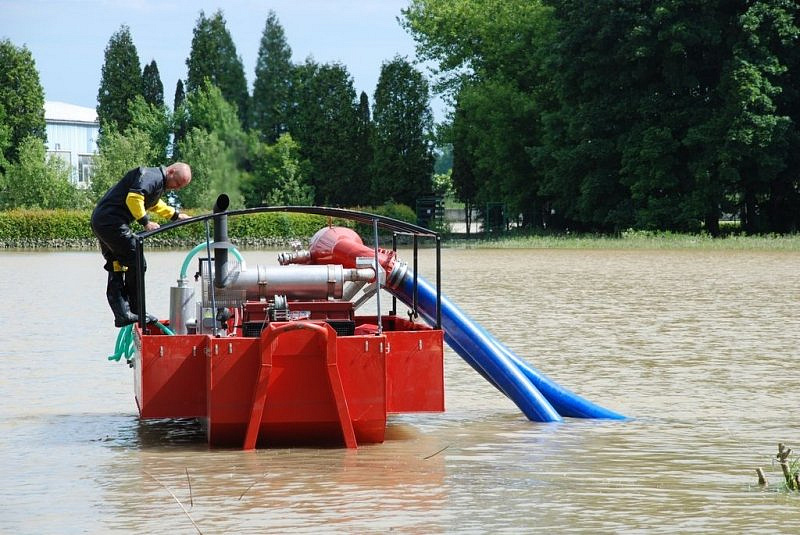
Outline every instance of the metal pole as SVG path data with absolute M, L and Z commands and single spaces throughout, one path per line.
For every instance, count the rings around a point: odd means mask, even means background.
M 437 292 L 436 315 L 436 328 L 441 330 L 441 238 L 438 234 L 436 237 L 436 284 Z
M 380 296 L 381 288 L 379 272 L 378 251 L 378 220 L 373 218 L 374 238 L 375 239 L 374 246 L 374 262 L 376 282 L 376 289 L 377 287 L 376 296 L 378 335 L 382 334 L 382 324 L 381 311 Z
M 227 195 L 221 193 L 218 197 L 213 206 L 213 214 L 219 214 L 214 217 L 214 239 L 216 243 L 228 242 L 228 221 L 225 212 L 229 204 L 229 199 Z M 215 267 L 214 274 L 214 285 L 220 288 L 224 288 L 226 279 L 228 274 L 228 249 L 221 247 L 214 247 L 214 263 Z
M 392 308 L 390 312 L 392 316 L 396 315 L 397 304 L 397 300 L 396 296 L 392 293 Z M 396 256 L 397 246 L 397 233 L 393 231 L 392 238 L 392 249 Z
M 136 267 L 138 311 L 138 319 L 139 325 L 143 332 L 144 332 L 147 323 L 145 297 L 144 274 L 144 262 L 143 239 L 137 235 L 136 242 Z
M 205 220 L 206 239 L 207 261 L 209 272 L 209 286 L 211 295 L 213 330 L 213 334 L 216 338 L 217 334 L 217 310 L 215 296 L 215 284 L 212 275 L 211 246 L 210 248 L 210 233 L 208 220 Z M 204 319 L 201 314 L 201 326 Z
M 413 299 L 412 306 L 414 319 L 418 317 L 418 235 L 414 233 L 413 238 Z

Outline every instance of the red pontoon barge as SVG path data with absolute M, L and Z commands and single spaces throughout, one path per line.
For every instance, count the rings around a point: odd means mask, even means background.
M 378 228 L 413 237 L 415 268 L 418 236 L 434 238 L 437 249 L 437 289 L 439 280 L 439 236 L 427 229 L 385 217 L 346 210 L 310 207 L 275 207 L 228 211 L 228 196 L 220 195 L 212 213 L 137 235 L 140 267 L 144 265 L 144 243 L 149 236 L 186 224 L 205 222 L 207 237 L 213 220 L 214 241 L 198 245 L 188 256 L 176 287 L 170 288 L 170 321 L 146 324 L 144 270 L 139 269 L 139 324 L 132 326 L 133 353 L 129 360 L 135 372 L 135 396 L 141 418 L 198 418 L 205 423 L 210 447 L 242 447 L 246 449 L 284 445 L 345 445 L 350 448 L 384 441 L 387 414 L 403 412 L 440 412 L 444 410 L 443 363 L 443 338 L 439 302 L 437 306 L 437 324 L 432 328 L 417 320 L 416 299 L 406 317 L 397 316 L 395 302 L 384 315 L 380 304 L 381 287 L 396 285 L 413 271 L 397 259 L 395 251 L 377 248 Z M 309 213 L 356 221 L 374 229 L 376 244 L 367 247 L 350 228 L 330 226 L 321 229 L 312 239 L 308 250 L 280 254 L 278 266 L 247 266 L 227 237 L 227 217 L 267 211 Z M 196 254 L 199 260 L 197 282 L 186 279 L 186 266 Z M 373 297 L 378 314 L 358 315 L 357 308 Z

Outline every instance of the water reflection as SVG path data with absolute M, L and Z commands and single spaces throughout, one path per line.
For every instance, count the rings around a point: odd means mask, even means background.
M 796 385 L 800 383 L 800 370 L 794 363 L 800 342 L 800 273 L 797 253 L 646 251 L 443 251 L 445 294 L 511 349 L 564 386 L 593 401 L 635 418 L 625 422 L 567 420 L 562 424 L 533 424 L 452 352 L 446 352 L 446 414 L 392 416 L 385 444 L 346 449 L 207 450 L 203 428 L 197 421 L 138 421 L 130 368 L 106 360 L 116 336 L 107 308 L 98 253 L 0 253 L 0 291 L 5 303 L 0 320 L 0 533 L 193 533 L 195 523 L 204 533 L 365 532 L 631 532 L 794 532 L 787 512 L 800 505 L 800 496 L 756 489 L 754 467 L 761 466 L 777 481 L 771 462 L 778 441 L 799 447 Z M 154 251 L 148 254 L 148 306 L 163 316 L 184 253 Z M 244 252 L 249 263 L 274 263 L 273 252 Z M 431 251 L 423 251 L 420 265 L 425 266 Z M 42 296 L 32 298 L 30 281 Z
M 397 525 L 391 518 L 395 515 L 402 517 L 402 526 L 437 531 L 430 513 L 441 510 L 446 498 L 444 456 L 436 455 L 421 459 L 420 451 L 442 450 L 436 438 L 403 428 L 391 431 L 392 438 L 382 445 L 363 447 L 356 451 L 338 448 L 324 449 L 279 449 L 250 452 L 185 448 L 172 449 L 183 440 L 173 424 L 159 422 L 153 426 L 140 426 L 142 447 L 129 449 L 127 455 L 113 457 L 102 470 L 97 484 L 105 490 L 104 502 L 115 510 L 113 518 L 104 518 L 104 527 L 111 530 L 136 531 L 155 529 L 191 529 L 193 521 L 201 527 L 213 526 L 214 532 L 245 531 L 278 533 L 287 530 L 342 530 L 358 532 L 375 530 L 382 523 L 374 518 L 375 508 L 380 509 L 387 530 Z M 166 436 L 171 439 L 167 447 L 145 447 L 148 441 L 162 442 Z

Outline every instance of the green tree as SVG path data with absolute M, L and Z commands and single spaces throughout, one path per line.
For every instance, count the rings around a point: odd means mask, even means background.
M 454 114 L 453 121 L 445 137 L 453 144 L 452 155 L 452 165 L 451 180 L 452 186 L 458 199 L 464 203 L 464 211 L 467 235 L 471 234 L 473 208 L 476 203 L 479 186 L 474 170 L 475 165 L 472 160 L 472 155 L 477 151 L 473 144 L 476 130 L 470 127 L 470 123 L 465 117 L 463 108 L 457 103 Z
M 143 95 L 138 95 L 129 103 L 130 123 L 123 133 L 110 129 L 101 134 L 98 144 L 99 152 L 94 161 L 94 171 L 90 187 L 90 195 L 95 202 L 130 169 L 141 166 L 158 166 L 166 163 L 166 154 L 169 141 L 170 117 L 165 107 L 157 107 L 145 102 Z
M 551 1 L 558 24 L 558 50 L 551 58 L 550 67 L 559 102 L 546 116 L 548 138 L 536 161 L 548 170 L 544 188 L 556 198 L 564 213 L 576 222 L 609 230 L 631 225 L 642 228 L 696 230 L 702 222 L 708 232 L 716 234 L 720 212 L 728 201 L 741 214 L 744 227 L 749 231 L 766 230 L 770 186 L 786 167 L 789 118 L 780 114 L 775 100 L 781 93 L 780 81 L 786 69 L 775 45 L 783 39 L 788 44 L 796 34 L 797 6 L 783 1 L 679 3 L 652 4 L 607 0 L 601 2 Z
M 474 200 L 481 204 L 499 201 L 506 206 L 509 213 L 522 215 L 521 224 L 526 227 L 534 226 L 541 227 L 544 223 L 546 204 L 539 191 L 541 176 L 533 166 L 527 149 L 536 143 L 540 134 L 537 95 L 521 90 L 517 82 L 506 82 L 494 78 L 480 83 L 463 85 L 458 96 L 458 103 L 462 113 L 460 120 L 455 126 L 462 143 L 467 145 L 460 150 L 472 163 L 474 176 L 481 181 Z
M 143 86 L 143 95 L 146 102 L 157 107 L 164 107 L 164 90 L 156 61 L 152 60 L 149 64 L 145 66 L 142 74 Z
M 439 78 L 435 88 L 453 102 L 465 80 L 472 82 L 501 78 L 507 81 L 517 81 L 530 90 L 541 81 L 536 59 L 532 53 L 543 43 L 549 43 L 549 36 L 552 32 L 549 10 L 538 0 L 412 0 L 403 12 L 401 23 L 417 42 L 417 51 L 420 58 L 438 63 Z
M 292 138 L 300 144 L 302 158 L 311 161 L 310 179 L 315 192 L 315 203 L 338 206 L 352 206 L 364 202 L 365 197 L 363 185 L 357 182 L 359 159 L 355 152 L 358 146 L 357 138 L 358 106 L 352 79 L 346 68 L 341 64 L 319 65 L 308 59 L 305 64 L 297 67 L 292 100 L 294 109 L 290 119 L 290 131 Z
M 229 196 L 232 208 L 242 207 L 244 203 L 240 191 L 240 185 L 246 178 L 237 166 L 235 154 L 220 137 L 216 132 L 194 127 L 189 132 L 184 140 L 180 142 L 180 150 L 183 160 L 192 167 L 192 185 L 180 191 L 180 201 L 183 206 L 210 210 L 219 194 L 225 193 Z
M 780 87 L 780 92 L 770 98 L 776 105 L 775 115 L 789 117 L 789 123 L 783 137 L 786 150 L 783 169 L 778 172 L 770 184 L 769 201 L 763 206 L 770 230 L 777 232 L 800 232 L 800 175 L 796 170 L 800 168 L 800 151 L 793 149 L 800 146 L 800 49 L 796 46 L 800 24 L 797 4 L 793 2 L 773 2 L 775 13 L 780 14 L 779 7 L 791 12 L 794 16 L 772 16 L 774 30 L 764 25 L 756 26 L 770 31 L 761 31 L 759 40 L 785 67 L 780 74 L 773 77 L 773 82 Z
M 136 167 L 148 165 L 149 162 L 157 162 L 158 150 L 153 146 L 151 136 L 146 132 L 137 128 L 129 128 L 124 134 L 113 130 L 106 131 L 99 139 L 99 151 L 94 160 L 94 168 L 90 188 L 90 193 L 93 201 L 99 200 L 109 188 L 121 179 L 127 171 Z
M 419 56 L 438 64 L 439 77 L 435 87 L 447 100 L 455 105 L 459 117 L 449 135 L 463 145 L 452 149 L 460 155 L 461 165 L 469 161 L 469 173 L 454 172 L 454 184 L 460 181 L 459 175 L 469 176 L 470 189 L 456 188 L 457 194 L 470 195 L 463 202 L 503 202 L 514 212 L 522 215 L 524 225 L 543 225 L 547 199 L 540 195 L 541 172 L 532 165 L 527 154 L 528 147 L 537 145 L 541 136 L 540 109 L 551 89 L 543 70 L 542 50 L 548 50 L 552 33 L 550 11 L 538 0 L 415 0 L 404 11 L 404 25 L 416 39 Z
M 218 87 L 227 101 L 236 106 L 240 124 L 247 125 L 249 95 L 242 62 L 237 53 L 235 45 L 226 24 L 222 11 L 218 10 L 211 18 L 207 18 L 202 10 L 194 29 L 190 54 L 186 61 L 188 72 L 186 88 L 189 93 L 203 87 L 206 79 Z
M 788 67 L 792 62 L 797 66 L 796 44 L 800 38 L 800 7 L 797 3 L 778 0 L 764 0 L 760 2 L 742 2 L 736 21 L 731 60 L 726 66 L 720 86 L 726 102 L 725 114 L 727 126 L 725 145 L 722 151 L 725 167 L 732 172 L 734 190 L 739 193 L 742 227 L 749 232 L 773 231 L 781 227 L 774 214 L 769 213 L 775 204 L 771 196 L 783 189 L 774 185 L 786 181 L 788 172 L 796 177 L 796 169 L 787 169 L 792 149 L 790 142 L 797 137 L 792 120 L 790 103 L 780 98 L 784 90 L 797 91 L 786 84 Z M 779 104 L 789 104 L 785 110 L 779 109 Z M 796 119 L 797 100 L 794 105 Z
M 0 192 L 3 192 L 5 188 L 3 175 L 8 166 L 8 162 L 5 156 L 6 150 L 11 144 L 11 128 L 7 123 L 4 105 L 0 102 Z
M 413 207 L 418 197 L 432 194 L 433 155 L 430 140 L 433 123 L 428 84 L 424 77 L 404 59 L 398 56 L 382 65 L 373 103 L 374 147 L 374 158 L 372 191 L 376 203 L 390 199 Z
M 177 111 L 185 99 L 185 93 L 184 88 L 183 81 L 179 79 L 176 84 L 176 87 L 174 95 L 173 108 L 173 112 L 177 112 Z
M 439 146 L 438 146 L 435 152 L 434 172 L 438 174 L 443 174 L 448 172 L 452 169 L 453 163 L 453 146 L 451 142 L 446 142 Z M 441 134 L 439 134 L 440 138 Z
M 293 70 L 291 59 L 291 49 L 287 43 L 284 32 L 274 11 L 270 11 L 261 38 L 255 74 L 252 104 L 252 126 L 261 134 L 261 138 L 270 143 L 274 143 L 280 135 L 287 131 Z
M 148 135 L 152 149 L 152 159 L 146 162 L 142 162 L 142 165 L 160 165 L 166 162 L 172 119 L 164 105 L 159 106 L 145 101 L 145 97 L 138 95 L 129 104 L 131 119 L 130 126 L 126 132 L 132 129 L 138 129 Z
M 369 100 L 366 92 L 362 91 L 360 95 L 357 113 L 356 122 L 354 156 L 353 183 L 367 185 L 372 183 L 372 173 L 374 161 L 373 142 L 374 131 L 371 116 Z M 353 196 L 349 204 L 354 205 L 369 199 L 361 196 Z
M 174 160 L 180 160 L 179 147 L 179 142 L 184 139 L 187 132 L 186 118 L 183 112 L 183 104 L 185 100 L 185 95 L 183 82 L 179 79 L 176 85 L 173 104 L 173 116 L 172 131 L 173 135 L 172 150 L 172 156 Z
M 97 97 L 98 104 L 96 109 L 103 134 L 108 129 L 115 129 L 119 132 L 124 132 L 130 123 L 130 116 L 128 103 L 143 92 L 142 73 L 138 53 L 132 39 L 128 26 L 122 25 L 119 30 L 112 35 L 105 50 L 104 62 L 101 71 L 101 80 Z
M 677 2 L 632 2 L 624 0 L 412 0 L 404 12 L 404 25 L 417 41 L 419 57 L 439 63 L 438 89 L 457 106 L 453 127 L 454 161 L 453 180 L 458 191 L 462 177 L 474 177 L 477 202 L 500 199 L 532 225 L 612 232 L 629 227 L 689 231 L 701 229 L 717 234 L 720 212 L 739 214 L 746 231 L 797 229 L 800 195 L 796 169 L 800 162 L 798 146 L 798 25 L 800 5 L 788 0 Z
M 187 129 L 199 128 L 211 132 L 215 132 L 219 138 L 234 151 L 237 161 L 243 163 L 247 156 L 248 139 L 239 122 L 236 107 L 225 99 L 220 89 L 207 80 L 199 89 L 189 93 L 179 114 L 185 122 Z
M 2 39 L 0 43 L 0 91 L 0 107 L 4 110 L 3 117 L 0 117 L 0 148 L 4 156 L 0 160 L 0 172 L 3 171 L 3 158 L 11 163 L 16 161 L 20 145 L 25 138 L 33 136 L 42 140 L 46 140 L 44 113 L 44 94 L 32 54 L 26 47 L 18 48 L 9 39 Z
M 275 143 L 271 145 L 262 144 L 260 153 L 255 160 L 254 170 L 246 198 L 247 206 L 312 205 L 314 198 L 313 189 L 308 180 L 308 176 L 310 169 L 310 162 L 302 159 L 298 145 L 288 133 L 281 135 Z
M 78 191 L 70 181 L 71 167 L 60 158 L 46 155 L 44 143 L 40 138 L 33 136 L 26 136 L 19 145 L 18 160 L 9 167 L 7 174 L 8 179 L 0 204 L 0 208 L 40 208 L 45 209 L 68 208 L 80 208 L 86 205 L 82 197 L 82 192 Z
M 232 205 L 241 207 L 244 203 L 240 188 L 248 179 L 248 170 L 251 166 L 254 141 L 242 130 L 236 111 L 236 107 L 225 100 L 220 89 L 207 80 L 199 89 L 188 93 L 186 99 L 176 114 L 176 121 L 181 121 L 187 129 L 187 136 L 178 142 L 177 148 L 182 160 L 193 167 L 192 187 L 180 191 L 180 198 L 183 206 L 203 208 L 211 207 L 218 194 L 223 192 L 229 195 Z M 196 165 L 200 173 L 195 171 Z

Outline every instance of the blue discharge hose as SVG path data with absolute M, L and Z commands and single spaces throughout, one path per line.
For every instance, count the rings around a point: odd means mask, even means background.
M 530 420 L 547 422 L 562 421 L 562 416 L 571 417 L 615 419 L 626 419 L 622 415 L 599 406 L 563 388 L 516 355 L 470 318 L 446 297 L 442 296 L 441 318 L 446 343 L 469 364 L 514 402 Z M 436 290 L 419 275 L 417 279 L 419 313 L 431 325 L 435 325 L 436 303 Z M 396 288 L 387 288 L 409 307 L 413 301 L 413 276 L 410 269 Z
M 562 420 L 561 416 L 524 375 L 508 356 L 495 349 L 486 332 L 478 328 L 456 305 L 442 297 L 442 324 L 447 344 L 478 372 L 516 404 L 529 420 L 545 422 L 557 422 Z M 421 278 L 418 278 L 418 304 L 423 318 L 431 325 L 435 324 L 436 293 L 430 285 Z M 413 276 L 409 270 L 397 288 L 392 290 L 400 300 L 409 306 L 413 303 Z

